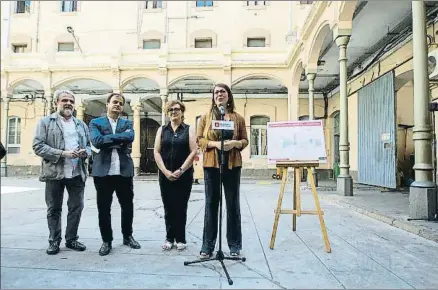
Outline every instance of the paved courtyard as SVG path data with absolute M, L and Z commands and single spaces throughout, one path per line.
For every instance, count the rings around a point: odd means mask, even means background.
M 329 255 L 325 250 L 317 216 L 302 216 L 297 218 L 297 233 L 291 231 L 292 219 L 290 215 L 281 215 L 274 251 L 269 249 L 269 245 L 279 188 L 279 184 L 252 181 L 243 183 L 241 189 L 241 201 L 245 263 L 226 261 L 227 268 L 235 284 L 229 287 L 219 262 L 213 262 L 184 266 L 182 262 L 196 259 L 201 245 L 204 202 L 202 185 L 194 185 L 189 206 L 187 233 L 188 237 L 188 249 L 184 252 L 163 252 L 160 247 L 165 235 L 162 205 L 157 182 L 135 181 L 135 199 L 134 236 L 142 245 L 141 250 L 132 250 L 122 244 L 120 229 L 120 210 L 116 197 L 113 204 L 113 228 L 115 237 L 112 254 L 104 257 L 97 255 L 101 244 L 98 226 L 95 192 L 92 179 L 87 182 L 85 207 L 79 230 L 80 240 L 88 246 L 86 252 L 75 252 L 65 248 L 63 240 L 59 255 L 50 256 L 46 254 L 48 232 L 46 222 L 46 208 L 44 200 L 44 184 L 33 178 L 24 179 L 12 178 L 1 178 L 1 288 L 237 288 L 412 288 L 438 288 L 438 244 L 321 199 L 332 251 Z M 314 209 L 314 203 L 309 191 L 302 193 L 302 209 Z M 291 208 L 292 196 L 289 187 L 282 208 Z M 63 237 L 65 232 L 66 209 L 63 213 Z M 226 238 L 222 243 L 227 254 Z

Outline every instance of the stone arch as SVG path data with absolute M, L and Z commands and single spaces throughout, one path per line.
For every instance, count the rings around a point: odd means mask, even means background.
M 262 37 L 265 38 L 265 47 L 269 47 L 271 44 L 271 36 L 268 30 L 261 28 L 253 28 L 246 31 L 243 36 L 243 47 L 247 47 L 247 39 L 250 38 L 258 38 Z
M 61 80 L 56 83 L 52 86 L 53 91 L 54 90 L 58 89 L 67 84 L 76 81 L 85 80 L 89 80 L 99 82 L 106 85 L 111 88 L 111 84 L 110 86 L 105 80 L 91 76 L 79 76 L 81 77 L 76 76 L 74 77 L 72 77 Z
M 303 62 L 304 61 L 300 60 L 298 61 L 297 61 L 295 66 L 293 70 L 291 71 L 293 72 L 292 77 L 292 87 L 299 87 L 299 86 L 301 79 L 302 73 L 304 69 Z
M 136 75 L 125 79 L 122 83 L 120 89 L 122 92 L 129 91 L 127 90 L 132 91 L 132 89 L 138 88 L 139 90 L 143 89 L 143 91 L 151 92 L 155 92 L 158 93 L 159 91 L 159 85 L 157 81 L 156 81 L 152 78 L 146 75 Z
M 339 10 L 339 15 L 338 20 L 339 22 L 346 21 L 352 21 L 353 17 L 358 1 L 357 0 L 353 0 L 351 1 L 343 1 L 338 3 L 340 3 Z
M 307 69 L 316 69 L 322 46 L 326 38 L 329 34 L 331 31 L 330 27 L 330 23 L 327 21 L 323 21 L 320 25 L 316 31 L 315 36 L 312 41 L 311 44 L 307 59 Z
M 394 87 L 396 92 L 399 90 L 408 83 L 408 82 L 413 81 L 413 70 L 412 68 L 407 70 L 402 73 L 396 75 L 394 81 L 395 81 L 395 85 Z
M 253 78 L 266 77 L 279 82 L 283 85 L 284 85 L 285 81 L 278 77 L 274 75 L 270 74 L 262 74 L 252 73 L 254 74 L 249 74 L 245 75 L 234 81 L 233 80 L 232 86 L 236 85 L 245 80 L 247 80 Z
M 194 48 L 195 46 L 195 40 L 198 39 L 204 39 L 211 38 L 212 42 L 212 46 L 214 49 L 217 45 L 217 34 L 213 31 L 209 29 L 201 29 L 193 32 L 192 33 L 190 36 L 190 42 L 189 44 L 191 48 Z
M 241 93 L 243 94 L 250 93 L 255 93 L 278 94 L 287 94 L 288 88 L 284 85 L 285 81 L 281 79 L 274 75 L 261 73 L 263 74 L 251 74 L 245 75 L 238 79 L 233 82 L 231 86 L 232 92 L 237 94 Z
M 195 78 L 197 77 L 201 79 L 208 79 L 212 81 L 213 83 L 217 83 L 215 79 L 212 76 L 204 74 L 187 74 L 185 75 L 179 76 L 172 80 L 168 83 L 168 87 L 170 87 L 181 81 L 185 79 L 194 77 Z
M 10 84 L 8 88 L 8 92 L 13 95 L 22 94 L 44 94 L 44 87 L 41 83 L 41 82 L 31 78 L 21 78 L 19 79 L 14 81 Z
M 168 89 L 168 96 L 171 98 L 175 98 L 178 100 L 190 101 L 189 100 L 193 101 L 199 98 L 203 98 L 209 96 L 212 92 L 215 85 L 217 83 L 215 79 L 211 76 L 203 74 L 186 74 L 178 77 L 169 82 Z

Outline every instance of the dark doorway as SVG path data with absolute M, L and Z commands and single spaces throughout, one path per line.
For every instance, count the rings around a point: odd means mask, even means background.
M 155 161 L 153 152 L 154 148 L 155 137 L 160 124 L 156 121 L 152 119 L 148 118 L 141 119 L 141 132 L 140 137 L 141 135 L 140 146 L 141 150 L 140 169 L 141 174 L 153 174 L 158 173 L 158 168 Z

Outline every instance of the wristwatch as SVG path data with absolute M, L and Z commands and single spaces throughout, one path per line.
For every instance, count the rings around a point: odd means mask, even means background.
M 181 167 L 178 169 L 182 172 L 184 172 L 184 169 Z

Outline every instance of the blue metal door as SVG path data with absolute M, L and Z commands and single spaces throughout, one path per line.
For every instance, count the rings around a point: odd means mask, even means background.
M 358 91 L 358 183 L 366 184 L 388 188 L 396 188 L 396 110 L 394 80 L 394 73 L 391 71 L 364 87 Z

